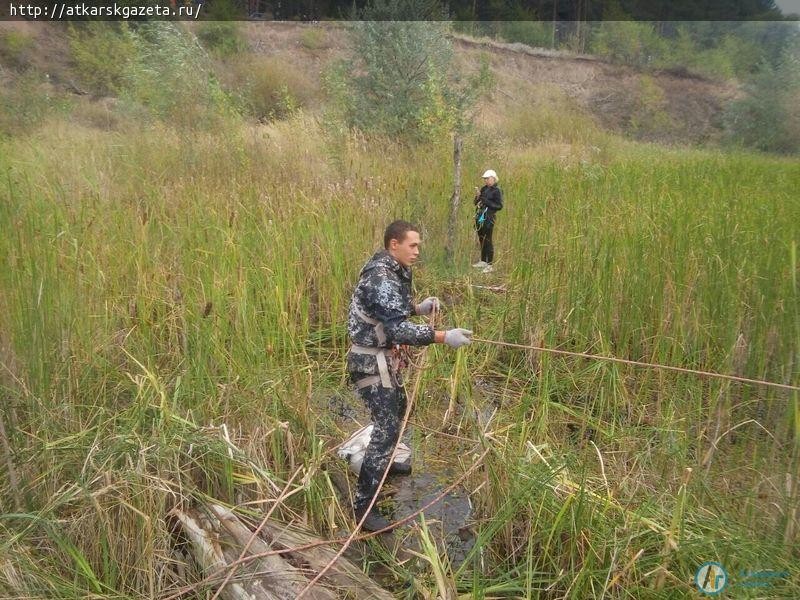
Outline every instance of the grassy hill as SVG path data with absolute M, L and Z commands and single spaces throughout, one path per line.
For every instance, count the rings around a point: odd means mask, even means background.
M 450 139 L 417 145 L 327 127 L 321 78 L 328 60 L 347 51 L 343 32 L 296 25 L 245 25 L 238 59 L 209 56 L 218 84 L 196 88 L 191 57 L 177 41 L 169 57 L 150 56 L 152 71 L 106 72 L 91 85 L 67 32 L 28 42 L 53 30 L 14 24 L 23 35 L 3 55 L 3 101 L 20 112 L 2 114 L 6 135 L 0 142 L 0 384 L 3 396 L 0 466 L 0 590 L 5 598 L 165 598 L 201 578 L 175 534 L 171 511 L 214 498 L 258 521 L 284 488 L 292 492 L 272 518 L 300 523 L 331 539 L 351 527 L 348 505 L 334 488 L 347 469 L 331 452 L 356 426 L 331 407 L 358 405 L 344 380 L 345 312 L 358 272 L 392 218 L 407 218 L 423 225 L 423 261 L 415 273 L 416 292 L 444 299 L 443 327 L 469 326 L 480 338 L 699 369 L 798 386 L 800 324 L 798 245 L 800 165 L 796 159 L 691 147 L 687 142 L 715 138 L 714 111 L 735 89 L 729 84 L 636 72 L 585 58 L 557 58 L 459 38 L 457 56 L 468 66 L 486 52 L 496 83 L 465 143 L 464 171 L 469 181 L 488 166 L 498 171 L 506 202 L 497 227 L 498 269 L 487 276 L 469 268 L 477 253 L 468 205 L 459 216 L 455 265 L 447 265 L 443 249 L 452 184 Z M 379 541 L 361 545 L 362 565 L 402 597 L 680 598 L 698 596 L 694 574 L 705 561 L 720 561 L 731 576 L 731 597 L 798 597 L 800 413 L 796 392 L 475 342 L 459 352 L 429 348 L 426 368 L 408 375 L 417 390 L 410 439 L 416 468 L 450 482 L 487 453 L 463 485 L 474 510 L 468 533 L 476 543 L 458 565 L 449 563 L 445 541 L 418 525 L 399 538 L 406 547 L 432 540 L 423 559 L 401 562 Z M 264 103 L 246 119 L 226 109 L 258 99 Z M 222 101 L 216 90 L 238 91 L 242 98 Z M 747 573 L 766 570 L 780 574 L 767 581 Z
M 737 83 L 666 71 L 647 72 L 599 60 L 595 57 L 543 50 L 454 34 L 457 59 L 465 71 L 474 70 L 483 56 L 487 59 L 496 84 L 492 94 L 483 101 L 480 120 L 487 126 L 506 125 L 501 134 L 534 144 L 545 138 L 569 138 L 586 129 L 599 128 L 637 139 L 675 144 L 718 143 L 722 132 L 721 113 L 728 101 L 738 96 Z M 345 57 L 349 49 L 348 34 L 339 24 L 239 23 L 232 34 L 227 24 L 218 25 L 221 31 L 206 23 L 192 27 L 211 48 L 212 69 L 222 86 L 257 119 L 266 120 L 284 116 L 293 105 L 317 113 L 325 104 L 323 76 L 332 63 Z M 0 34 L 0 72 L 11 89 L 6 92 L 6 105 L 38 123 L 48 111 L 66 111 L 83 124 L 103 128 L 125 119 L 124 111 L 110 109 L 104 97 L 115 96 L 114 85 L 122 61 L 105 61 L 105 52 L 124 54 L 132 49 L 107 35 L 86 43 L 93 38 L 59 24 L 3 23 Z M 52 105 L 29 100 L 49 93 Z M 22 125 L 6 123 L 4 128 L 13 131 Z

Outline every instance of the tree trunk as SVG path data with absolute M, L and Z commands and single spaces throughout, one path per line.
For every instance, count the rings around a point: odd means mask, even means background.
M 204 574 L 224 574 L 224 570 L 235 571 L 234 576 L 221 590 L 219 596 L 222 600 L 294 600 L 306 586 L 312 575 L 321 570 L 335 557 L 336 551 L 311 534 L 295 526 L 270 521 L 262 524 L 261 534 L 257 535 L 231 511 L 221 506 L 209 503 L 183 511 L 178 509 L 174 511 L 190 544 L 190 548 L 195 561 Z M 308 600 L 335 600 L 345 595 L 354 600 L 391 600 L 394 596 L 371 579 L 354 563 L 344 558 L 339 558 L 323 579 L 324 583 L 309 590 Z M 238 560 L 246 547 L 251 561 L 236 568 L 230 565 Z M 286 550 L 282 555 L 268 555 L 276 549 Z M 214 583 L 221 585 L 221 580 Z
M 447 237 L 445 249 L 447 262 L 452 265 L 454 261 L 455 236 L 458 219 L 458 210 L 460 205 L 461 195 L 461 156 L 463 144 L 462 136 L 460 132 L 454 132 L 454 151 L 453 155 L 454 165 L 454 186 L 450 204 L 450 213 L 448 223 Z

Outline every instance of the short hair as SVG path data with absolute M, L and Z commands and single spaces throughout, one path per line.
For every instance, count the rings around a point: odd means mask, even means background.
M 384 234 L 384 245 L 385 249 L 389 249 L 390 241 L 394 239 L 401 243 L 405 239 L 406 235 L 409 231 L 413 231 L 419 233 L 419 229 L 415 225 L 403 220 L 396 220 L 387 227 Z

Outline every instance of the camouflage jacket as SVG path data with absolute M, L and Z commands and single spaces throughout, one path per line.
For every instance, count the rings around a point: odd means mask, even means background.
M 403 266 L 385 250 L 380 250 L 363 267 L 351 300 L 348 319 L 348 333 L 352 343 L 359 346 L 390 348 L 397 344 L 418 346 L 431 344 L 434 340 L 434 331 L 432 327 L 413 323 L 407 319 L 415 314 L 411 288 L 412 280 L 411 269 Z M 349 353 L 347 357 L 347 367 L 349 372 L 371 375 L 377 373 L 377 365 L 375 356 Z M 377 321 L 383 326 L 385 340 L 381 344 L 374 325 L 362 319 L 359 313 Z

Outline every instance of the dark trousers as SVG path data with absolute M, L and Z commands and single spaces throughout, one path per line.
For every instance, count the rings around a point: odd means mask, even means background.
M 481 249 L 481 260 L 490 264 L 493 262 L 494 250 L 492 239 L 493 229 L 494 223 L 487 221 L 481 224 L 477 230 L 478 237 Z
M 359 389 L 357 393 L 370 411 L 374 426 L 361 468 L 353 504 L 354 510 L 365 509 L 373 498 L 379 491 L 379 484 L 399 437 L 399 429 L 406 410 L 406 394 L 403 387 L 385 388 L 378 384 Z M 363 376 L 351 376 L 354 381 Z

